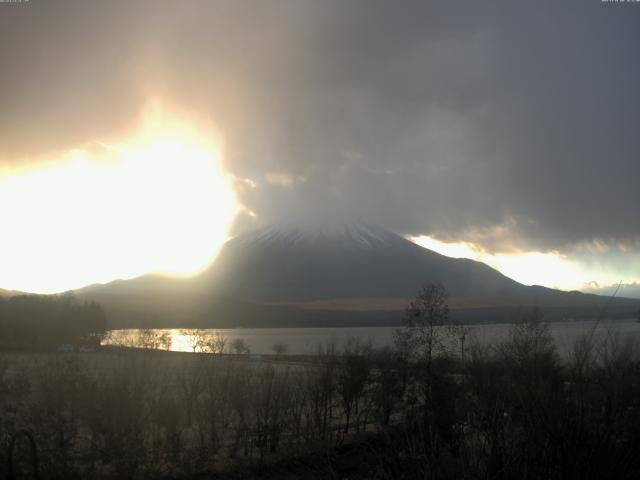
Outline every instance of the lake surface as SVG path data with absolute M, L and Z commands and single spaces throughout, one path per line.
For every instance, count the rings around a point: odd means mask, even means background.
M 241 338 L 249 345 L 252 354 L 273 354 L 273 345 L 280 344 L 285 345 L 287 354 L 315 354 L 319 346 L 335 342 L 339 352 L 350 338 L 371 342 L 376 347 L 390 346 L 393 342 L 393 332 L 398 327 L 346 327 L 344 328 L 258 328 L 236 329 L 208 329 L 203 331 L 213 335 L 219 332 L 227 338 L 227 351 L 235 339 Z M 594 328 L 596 338 L 602 339 L 609 335 L 640 340 L 640 324 L 632 319 L 628 320 L 584 321 L 570 321 L 549 323 L 550 330 L 560 354 L 565 355 L 570 352 L 574 342 Z M 468 344 L 475 342 L 485 345 L 494 345 L 506 339 L 513 324 L 484 324 L 469 326 Z M 172 340 L 170 350 L 192 352 L 189 338 L 184 329 L 158 329 L 154 332 L 168 333 Z M 118 330 L 117 334 L 135 339 L 139 330 Z M 108 339 L 105 344 L 114 343 Z

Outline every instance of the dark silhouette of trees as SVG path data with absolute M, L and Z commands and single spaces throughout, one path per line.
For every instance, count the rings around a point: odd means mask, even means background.
M 244 339 L 240 338 L 235 338 L 231 343 L 231 348 L 233 352 L 237 355 L 250 355 L 250 347 L 248 343 Z
M 62 295 L 26 295 L 16 296 L 6 299 L 0 298 L 0 340 L 4 348 L 19 348 L 42 349 L 54 347 L 64 343 L 69 343 L 98 346 L 106 331 L 107 323 L 106 317 L 101 307 L 95 302 L 78 302 L 72 294 Z
M 272 350 L 276 355 L 279 358 L 286 353 L 288 349 L 287 345 L 283 343 L 277 342 L 279 343 L 275 343 L 272 347 Z
M 449 308 L 447 303 L 448 295 L 444 287 L 440 284 L 426 284 L 409 304 L 402 319 L 402 329 L 395 331 L 395 344 L 409 358 L 421 361 L 429 368 L 436 353 L 444 348 L 443 339 L 443 332 L 438 328 L 448 322 Z
M 524 310 L 504 340 L 490 345 L 479 346 L 467 332 L 440 326 L 447 323 L 446 292 L 438 286 L 429 286 L 411 304 L 395 346 L 377 350 L 369 344 L 352 340 L 339 350 L 334 343 L 320 346 L 314 358 L 292 362 L 270 362 L 266 359 L 187 353 L 152 353 L 140 350 L 92 356 L 0 353 L 0 451 L 7 451 L 16 432 L 27 427 L 34 433 L 42 472 L 49 478 L 291 478 L 412 479 L 416 478 L 463 479 L 640 479 L 640 402 L 640 342 L 610 332 L 588 333 L 576 343 L 569 357 L 560 357 L 539 310 Z M 68 299 L 54 300 L 61 312 L 70 306 L 87 315 L 93 310 Z M 19 326 L 5 322 L 8 302 L 2 301 L 3 333 Z M 464 337 L 465 350 L 446 348 L 452 338 Z M 230 350 L 245 353 L 246 342 L 238 341 Z M 40 299 L 28 307 L 38 312 Z M 35 332 L 35 342 L 42 338 L 42 332 Z M 148 339 L 152 349 L 158 339 Z M 280 464 L 284 471 L 270 470 Z
M 407 385 L 406 398 L 408 405 L 406 412 L 408 422 L 414 423 L 423 440 L 419 451 L 414 454 L 427 458 L 427 468 L 425 472 L 430 476 L 435 476 L 440 465 L 441 442 L 451 440 L 450 427 L 453 420 L 452 399 L 446 399 L 453 387 L 450 377 L 446 376 L 447 370 L 446 346 L 448 334 L 442 327 L 448 323 L 449 308 L 447 303 L 448 294 L 442 284 L 425 284 L 409 304 L 402 320 L 402 328 L 395 332 L 395 343 L 407 369 Z
M 364 344 L 355 339 L 350 338 L 344 348 L 342 359 L 342 365 L 338 373 L 337 385 L 337 389 L 341 399 L 342 407 L 345 417 L 344 433 L 348 433 L 353 419 L 355 416 L 355 427 L 357 432 L 359 430 L 360 416 L 367 387 L 370 383 L 371 367 L 371 354 L 372 348 L 370 344 Z

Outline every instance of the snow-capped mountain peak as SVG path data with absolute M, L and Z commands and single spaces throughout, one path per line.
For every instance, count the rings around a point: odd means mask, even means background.
M 262 228 L 238 238 L 240 242 L 248 244 L 263 244 L 276 243 L 288 245 L 297 245 L 314 244 L 319 242 L 330 243 L 335 246 L 341 246 L 345 248 L 364 248 L 369 249 L 396 241 L 402 238 L 380 227 L 361 222 L 355 223 L 345 223 L 326 225 L 315 225 L 295 223 L 279 224 Z

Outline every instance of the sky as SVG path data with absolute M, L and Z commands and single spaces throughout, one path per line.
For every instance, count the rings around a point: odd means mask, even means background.
M 483 260 L 520 281 L 564 288 L 595 288 L 640 282 L 640 134 L 640 61 L 640 4 L 594 0 L 521 2 L 340 0 L 149 1 L 139 0 L 100 2 L 33 0 L 0 4 L 0 196 L 5 214 L 0 240 L 0 287 L 50 292 L 155 270 L 182 273 L 196 269 L 183 254 L 204 248 L 184 240 L 202 235 L 218 248 L 223 239 L 278 220 L 346 221 L 355 218 L 378 224 L 435 249 Z M 167 140 L 181 153 L 163 167 L 145 161 Z M 202 167 L 209 164 L 214 195 L 188 185 L 205 177 Z M 134 236 L 125 230 L 138 220 L 156 226 Z M 182 225 L 184 239 L 162 234 L 176 225 Z M 99 170 L 107 163 L 128 181 Z M 61 275 L 65 262 L 75 262 L 74 271 Z M 213 258 L 213 250 L 201 254 L 205 264 Z M 78 224 L 95 235 L 77 235 Z M 148 243 L 162 237 L 150 254 Z

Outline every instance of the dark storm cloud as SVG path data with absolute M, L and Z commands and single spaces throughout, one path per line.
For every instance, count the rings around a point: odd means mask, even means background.
M 143 2 L 32 2 L 0 6 L 1 119 L 0 156 L 3 162 L 72 146 L 129 128 L 147 95 L 156 95 L 215 119 L 227 140 L 227 169 L 239 178 L 250 178 L 258 187 L 242 189 L 242 201 L 264 221 L 295 217 L 355 216 L 404 233 L 427 233 L 449 240 L 469 239 L 496 249 L 523 248 L 559 249 L 596 238 L 632 242 L 640 238 L 639 137 L 636 133 L 640 115 L 638 44 L 640 39 L 640 8 L 636 5 L 583 2 L 412 2 L 366 1 Z

